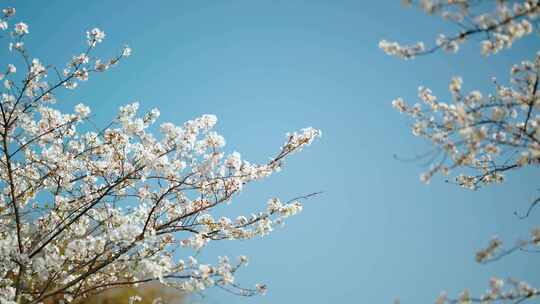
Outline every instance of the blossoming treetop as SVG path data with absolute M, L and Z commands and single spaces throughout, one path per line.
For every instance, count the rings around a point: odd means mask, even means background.
M 301 150 L 321 134 L 319 130 L 308 128 L 287 135 L 285 143 L 266 164 L 254 164 L 242 159 L 240 153 L 224 154 L 225 139 L 213 130 L 218 119 L 213 115 L 203 115 L 180 126 L 165 122 L 160 125 L 157 134 L 150 133 L 149 128 L 160 117 L 157 109 L 138 114 L 138 102 L 121 107 L 114 121 L 98 130 L 89 123 L 91 110 L 83 104 L 76 105 L 72 113 L 62 113 L 55 108 L 57 90 L 74 89 L 93 74 L 107 71 L 132 53 L 130 47 L 124 47 L 119 55 L 105 60 L 92 54 L 105 37 L 105 33 L 97 28 L 87 31 L 87 46 L 82 53 L 73 57 L 63 70 L 44 65 L 40 60 L 32 57 L 23 42 L 31 30 L 25 23 L 8 24 L 16 13 L 14 8 L 4 8 L 0 23 L 0 29 L 10 33 L 9 48 L 13 56 L 22 58 L 20 66 L 10 63 L 0 77 L 3 82 L 0 109 L 0 303 L 39 303 L 57 299 L 69 302 L 116 286 L 131 286 L 155 280 L 187 292 L 198 291 L 215 285 L 243 296 L 266 292 L 266 285 L 258 284 L 253 288 L 245 288 L 235 284 L 234 273 L 248 261 L 243 255 L 236 262 L 221 256 L 214 265 L 199 262 L 186 253 L 189 246 L 198 252 L 209 242 L 215 240 L 242 240 L 264 235 L 272 231 L 273 224 L 301 211 L 300 198 L 285 202 L 273 197 L 265 208 L 253 214 L 232 219 L 212 216 L 215 207 L 228 203 L 249 183 L 267 177 L 280 170 L 288 156 Z

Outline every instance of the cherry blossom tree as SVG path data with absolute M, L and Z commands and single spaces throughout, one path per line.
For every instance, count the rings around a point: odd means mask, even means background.
M 319 130 L 308 128 L 288 134 L 284 144 L 267 163 L 255 164 L 242 159 L 240 153 L 223 153 L 225 139 L 213 130 L 218 119 L 213 115 L 205 115 L 178 125 L 167 122 L 161 123 L 154 135 L 148 130 L 155 125 L 160 113 L 157 109 L 138 114 L 139 103 L 128 104 L 120 108 L 114 120 L 104 127 L 94 127 L 90 107 L 78 103 L 70 113 L 62 113 L 56 107 L 58 91 L 74 89 L 92 75 L 109 71 L 132 53 L 127 45 L 115 56 L 105 60 L 93 54 L 106 34 L 97 27 L 86 32 L 86 46 L 62 68 L 47 65 L 32 56 L 24 43 L 32 29 L 25 23 L 14 21 L 16 9 L 4 8 L 0 20 L 0 27 L 9 45 L 11 62 L 0 76 L 3 83 L 0 107 L 0 303 L 48 303 L 52 301 L 73 302 L 114 287 L 131 286 L 153 281 L 187 292 L 196 292 L 215 286 L 240 295 L 264 294 L 266 286 L 260 283 L 249 289 L 238 285 L 234 277 L 237 270 L 248 263 L 247 257 L 231 258 L 221 255 L 213 265 L 197 261 L 196 256 L 209 242 L 219 240 L 245 240 L 270 233 L 275 225 L 302 210 L 301 201 L 313 195 L 308 195 L 283 202 L 274 197 L 254 213 L 232 219 L 214 216 L 216 207 L 228 205 L 249 183 L 266 178 L 281 169 L 287 157 L 301 150 L 322 134 Z
M 540 72 L 540 51 L 531 49 L 538 53 L 531 53 L 531 59 L 517 62 L 510 70 L 510 82 L 501 83 L 495 80 L 492 92 L 482 93 L 477 90 L 466 92 L 462 90 L 462 78 L 456 77 L 449 82 L 450 99 L 445 101 L 438 97 L 428 88 L 420 87 L 418 95 L 421 102 L 410 106 L 400 97 L 391 102 L 395 108 L 413 120 L 412 129 L 413 135 L 427 139 L 434 149 L 427 154 L 433 159 L 431 168 L 419 178 L 426 183 L 436 174 L 440 174 L 450 182 L 469 189 L 476 189 L 486 185 L 503 183 L 507 172 L 538 165 L 540 161 L 540 94 L 539 90 Z M 505 1 L 501 0 L 486 1 L 478 0 L 421 0 L 417 1 L 403 1 L 404 5 L 418 7 L 428 14 L 437 16 L 457 25 L 458 30 L 452 34 L 440 34 L 432 46 L 427 46 L 422 42 L 407 46 L 383 40 L 378 44 L 386 53 L 406 60 L 440 51 L 456 53 L 461 45 L 475 38 L 480 40 L 480 51 L 482 55 L 491 56 L 511 47 L 527 35 L 539 35 L 536 26 L 540 20 L 540 0 Z M 539 290 L 522 281 L 492 278 L 487 292 L 475 298 L 466 290 L 456 298 L 450 298 L 443 292 L 437 300 L 437 304 L 478 302 L 487 303 L 498 301 L 518 303 L 532 298 L 540 294 Z M 534 228 L 527 239 L 519 240 L 516 246 L 505 247 L 499 238 L 492 239 L 487 246 L 476 254 L 476 261 L 480 263 L 492 262 L 517 251 L 536 250 L 531 247 L 540 245 L 540 229 Z M 525 214 L 515 214 L 519 217 L 527 217 L 539 202 L 538 197 Z

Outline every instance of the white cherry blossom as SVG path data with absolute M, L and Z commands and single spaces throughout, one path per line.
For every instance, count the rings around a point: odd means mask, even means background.
M 81 103 L 75 105 L 73 112 L 63 113 L 56 108 L 57 93 L 64 88 L 76 89 L 81 81 L 86 81 L 96 73 L 108 71 L 132 52 L 127 46 L 112 58 L 100 58 L 94 50 L 105 38 L 105 33 L 96 27 L 86 33 L 88 46 L 84 52 L 75 54 L 65 67 L 57 69 L 30 55 L 23 42 L 29 32 L 26 23 L 20 22 L 14 26 L 9 46 L 12 53 L 28 58 L 26 70 L 7 63 L 7 70 L 1 74 L 5 86 L 0 93 L 0 239 L 0 304 L 42 303 L 52 301 L 72 302 L 107 289 L 119 286 L 132 286 L 154 281 L 188 292 L 198 292 L 216 286 L 240 295 L 264 294 L 268 288 L 261 283 L 249 289 L 236 284 L 235 275 L 239 269 L 247 265 L 248 258 L 242 255 L 236 263 L 227 257 L 221 257 L 216 261 L 200 262 L 190 255 L 197 254 L 211 242 L 222 240 L 240 240 L 260 237 L 272 231 L 275 225 L 302 210 L 301 202 L 313 195 L 300 197 L 284 203 L 274 198 L 266 209 L 264 203 L 252 206 L 252 215 L 235 215 L 236 220 L 214 216 L 216 207 L 233 203 L 239 194 L 251 183 L 265 178 L 282 169 L 288 156 L 300 151 L 322 134 L 318 129 L 308 128 L 287 135 L 283 145 L 266 163 L 255 164 L 243 159 L 238 152 L 225 153 L 226 139 L 214 129 L 218 120 L 215 115 L 207 114 L 181 124 L 158 122 L 160 113 L 157 108 L 141 114 L 138 102 L 133 102 L 119 108 L 116 118 L 109 124 L 101 127 L 93 124 L 90 107 Z M 15 13 L 15 9 L 5 8 L 1 19 L 0 28 L 7 28 L 9 20 Z M 22 86 L 11 79 L 16 71 L 21 78 Z M 135 297 L 128 301 L 134 303 L 140 300 Z
M 507 172 L 519 170 L 528 167 L 537 167 L 540 162 L 540 54 L 537 49 L 531 49 L 531 57 L 510 67 L 510 79 L 502 83 L 495 79 L 491 93 L 483 94 L 477 90 L 465 91 L 463 78 L 456 76 L 450 80 L 448 97 L 439 97 L 428 88 L 420 87 L 418 96 L 422 102 L 408 103 L 400 96 L 392 101 L 392 106 L 411 119 L 412 134 L 425 139 L 433 146 L 433 150 L 425 156 L 431 159 L 431 167 L 420 175 L 420 180 L 427 184 L 436 174 L 441 174 L 446 181 L 474 190 L 487 185 L 504 183 Z M 540 0 L 500 1 L 485 2 L 468 0 L 448 1 L 443 0 L 402 1 L 408 6 L 414 5 L 429 14 L 438 16 L 459 26 L 454 34 L 440 34 L 432 47 L 423 47 L 422 42 L 412 46 L 404 46 L 396 42 L 381 41 L 378 46 L 387 54 L 405 59 L 410 59 L 442 50 L 452 53 L 458 52 L 459 46 L 470 41 L 475 37 L 480 38 L 479 48 L 482 55 L 493 55 L 510 48 L 521 39 L 534 33 L 538 43 L 538 22 L 540 18 Z M 494 277 L 490 282 L 490 290 L 478 297 L 473 297 L 467 289 L 455 298 L 451 298 L 444 292 L 436 299 L 437 304 L 478 302 L 482 303 L 503 302 L 519 303 L 539 295 L 539 291 L 525 282 L 510 279 L 505 281 Z M 503 241 L 494 236 L 483 249 L 477 251 L 475 258 L 478 263 L 488 263 L 520 251 L 538 251 L 533 248 L 540 244 L 540 230 L 533 228 L 529 238 L 517 242 L 512 246 L 503 246 Z M 526 212 L 515 212 L 518 218 L 527 218 L 540 201 L 537 197 Z

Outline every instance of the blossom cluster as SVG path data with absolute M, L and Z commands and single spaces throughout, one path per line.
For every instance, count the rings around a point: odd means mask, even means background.
M 423 42 L 419 42 L 414 45 L 410 46 L 403 46 L 396 42 L 390 42 L 382 39 L 379 43 L 379 48 L 383 49 L 388 55 L 396 56 L 403 59 L 410 59 L 414 58 L 418 54 L 425 52 L 425 47 Z
M 473 297 L 467 289 L 460 293 L 456 299 L 449 299 L 447 292 L 442 292 L 435 301 L 436 304 L 468 304 L 474 302 L 484 303 L 487 304 L 497 302 L 509 302 L 516 303 L 536 297 L 540 294 L 539 290 L 531 286 L 526 282 L 513 279 L 504 280 L 499 278 L 494 277 L 489 280 L 489 287 L 484 294 L 478 297 Z
M 157 108 L 141 114 L 137 102 L 122 106 L 114 120 L 104 128 L 97 128 L 91 123 L 92 111 L 86 104 L 77 104 L 71 113 L 63 113 L 54 107 L 59 89 L 74 89 L 94 73 L 104 72 L 132 53 L 126 45 L 118 55 L 106 60 L 89 54 L 107 37 L 99 28 L 88 30 L 86 50 L 74 56 L 61 72 L 31 56 L 24 46 L 24 39 L 30 32 L 26 23 L 15 23 L 11 37 L 10 50 L 29 64 L 18 69 L 10 63 L 0 77 L 5 82 L 0 100 L 0 304 L 40 303 L 55 299 L 70 302 L 115 286 L 132 286 L 156 280 L 186 292 L 201 291 L 214 285 L 241 295 L 265 294 L 267 286 L 258 283 L 253 289 L 240 287 L 233 276 L 240 267 L 247 265 L 247 257 L 241 256 L 237 263 L 224 256 L 214 265 L 198 262 L 194 256 L 211 241 L 246 239 L 265 235 L 286 218 L 302 211 L 301 198 L 283 203 L 277 198 L 271 199 L 265 210 L 247 216 L 239 215 L 234 220 L 224 216 L 217 218 L 213 215 L 216 206 L 229 204 L 251 182 L 263 179 L 280 170 L 286 158 L 311 144 L 322 132 L 309 127 L 287 135 L 284 145 L 267 163 L 257 164 L 244 160 L 239 152 L 225 153 L 225 138 L 215 131 L 216 115 L 204 115 L 179 125 L 168 122 L 160 123 L 157 132 L 150 132 L 161 114 Z M 0 22 L 0 29 L 9 30 L 8 20 L 15 15 L 15 9 L 6 8 Z
M 507 255 L 511 254 L 516 251 L 532 252 L 536 252 L 538 251 L 537 247 L 540 246 L 540 228 L 536 227 L 531 229 L 529 238 L 517 241 L 513 247 L 509 248 L 503 248 L 503 241 L 497 237 L 493 237 L 489 242 L 488 246 L 478 251 L 475 258 L 478 263 L 487 263 L 495 261 Z
M 400 112 L 408 115 L 413 119 L 412 130 L 413 135 L 426 138 L 437 148 L 432 152 L 435 160 L 431 168 L 420 177 L 424 182 L 428 182 L 433 175 L 438 172 L 447 176 L 455 169 L 461 169 L 459 174 L 455 177 L 455 182 L 463 187 L 475 189 L 482 185 L 504 182 L 504 172 L 539 163 L 540 153 L 540 103 L 537 91 L 539 85 L 540 61 L 540 53 L 531 61 L 524 61 L 512 67 L 510 85 L 506 86 L 495 81 L 495 92 L 486 96 L 476 90 L 463 93 L 461 77 L 457 77 L 451 80 L 449 87 L 452 98 L 450 102 L 441 101 L 429 88 L 420 87 L 418 96 L 422 102 L 410 106 L 401 98 L 395 99 L 391 104 Z
M 477 9 L 477 1 L 465 0 L 456 1 L 440 0 L 420 0 L 417 5 L 427 13 L 433 15 L 438 15 L 442 18 L 459 26 L 460 31 L 451 35 L 439 34 L 433 47 L 425 48 L 423 42 L 419 42 L 411 46 L 402 45 L 397 42 L 389 42 L 383 39 L 378 46 L 388 54 L 404 59 L 410 59 L 420 55 L 431 53 L 441 49 L 447 52 L 457 53 L 461 45 L 474 36 L 484 37 L 480 42 L 480 50 L 483 55 L 495 54 L 504 49 L 511 48 L 514 42 L 532 33 L 540 15 L 540 4 L 539 0 L 503 1 L 494 1 L 491 10 L 487 12 Z M 404 4 L 411 5 L 413 1 L 407 0 Z

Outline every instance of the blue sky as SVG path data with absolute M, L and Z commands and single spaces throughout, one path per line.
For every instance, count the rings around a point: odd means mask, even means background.
M 436 179 L 428 187 L 419 182 L 418 175 L 423 169 L 419 164 L 395 161 L 391 155 L 412 156 L 425 150 L 425 144 L 410 134 L 407 120 L 391 108 L 390 101 L 399 96 L 415 103 L 418 85 L 429 87 L 446 99 L 448 82 L 452 76 L 462 75 L 465 89 L 491 90 L 492 75 L 506 83 L 510 64 L 535 56 L 534 38 L 518 42 L 514 48 L 495 57 L 481 57 L 475 40 L 457 55 L 438 54 L 406 62 L 384 55 L 376 46 L 381 38 L 406 42 L 431 41 L 439 30 L 452 30 L 449 26 L 414 9 L 404 9 L 397 0 L 373 1 L 266 0 L 202 1 L 27 1 L 3 1 L 18 8 L 17 20 L 27 21 L 31 27 L 27 45 L 33 54 L 47 63 L 61 66 L 84 47 L 84 32 L 94 26 L 101 27 L 108 36 L 96 54 L 113 55 L 127 42 L 133 49 L 133 56 L 108 73 L 95 76 L 73 93 L 65 93 L 60 107 L 70 109 L 80 101 L 90 105 L 102 124 L 113 118 L 118 106 L 139 100 L 143 109 L 158 107 L 162 113 L 161 120 L 179 123 L 205 113 L 215 114 L 219 117 L 218 130 L 227 138 L 227 149 L 240 151 L 246 159 L 262 162 L 274 154 L 282 143 L 286 132 L 309 126 L 323 129 L 323 137 L 303 152 L 291 158 L 283 172 L 248 188 L 225 212 L 233 215 L 261 209 L 269 197 L 278 196 L 285 199 L 316 191 L 325 191 L 319 198 L 308 201 L 302 214 L 289 220 L 285 227 L 262 239 L 211 244 L 204 256 L 247 254 L 252 262 L 236 279 L 247 286 L 263 280 L 270 287 L 266 297 L 241 298 L 213 289 L 199 302 L 208 303 L 391 303 L 397 296 L 405 303 L 431 303 L 443 288 L 454 295 L 466 287 L 477 293 L 484 291 L 490 276 L 514 276 L 540 285 L 540 277 L 530 270 L 540 267 L 539 258 L 524 253 L 509 257 L 495 264 L 477 265 L 473 254 L 495 234 L 510 242 L 520 236 L 526 236 L 536 217 L 521 221 L 512 216 L 515 210 L 525 210 L 536 193 L 538 174 L 532 170 L 510 175 L 508 184 L 474 192 L 460 189 Z

